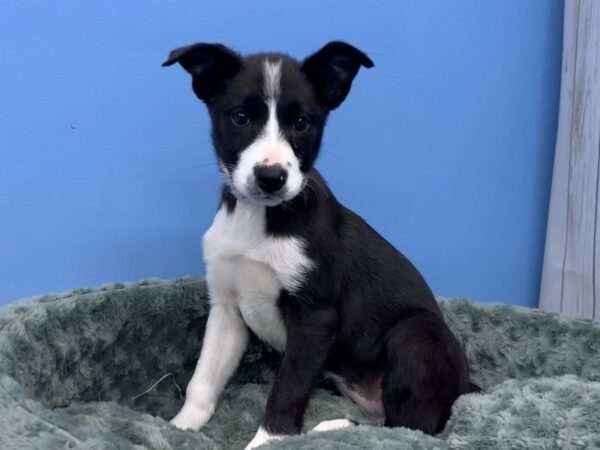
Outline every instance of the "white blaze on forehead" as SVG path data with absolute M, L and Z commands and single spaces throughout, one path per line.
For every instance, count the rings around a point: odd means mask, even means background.
M 251 190 L 256 190 L 253 170 L 255 166 L 263 164 L 269 165 L 280 164 L 288 170 L 288 176 L 285 187 L 285 197 L 281 200 L 289 200 L 297 195 L 304 186 L 304 176 L 300 170 L 300 163 L 290 144 L 282 134 L 277 115 L 277 104 L 281 94 L 281 77 L 282 59 L 274 60 L 265 59 L 263 67 L 263 80 L 262 95 L 268 108 L 268 115 L 267 120 L 262 131 L 252 143 L 240 153 L 239 160 L 231 176 L 231 184 L 235 193 L 240 194 L 242 198 L 252 200 Z
M 280 91 L 281 69 L 282 64 L 282 60 L 273 61 L 269 61 L 267 58 L 264 65 L 264 95 L 267 101 L 268 102 L 279 99 Z
M 279 98 L 281 89 L 280 86 L 282 60 L 271 61 L 265 60 L 263 72 L 264 78 L 263 94 L 269 111 L 268 118 L 263 134 L 266 138 L 276 141 L 281 138 L 277 115 L 277 102 Z M 272 161 L 267 155 L 270 164 L 281 163 L 280 158 L 276 156 L 278 152 L 271 152 L 269 156 L 275 157 L 276 161 Z

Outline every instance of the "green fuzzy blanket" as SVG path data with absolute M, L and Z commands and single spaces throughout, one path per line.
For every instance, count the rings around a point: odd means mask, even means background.
M 79 289 L 67 294 L 37 297 L 0 308 L 0 449 L 241 449 L 252 438 L 260 422 L 279 356 L 254 339 L 240 368 L 221 399 L 213 419 L 199 432 L 180 432 L 166 421 L 177 412 L 199 352 L 207 311 L 207 299 L 204 281 L 188 278 L 169 281 L 152 280 L 130 285 L 116 284 L 97 289 Z M 335 432 L 302 435 L 274 442 L 264 449 L 448 449 L 569 449 L 600 448 L 600 328 L 595 323 L 565 319 L 535 310 L 454 300 L 440 302 L 446 319 L 466 348 L 475 381 L 486 389 L 482 393 L 466 395 L 458 400 L 444 432 L 434 438 L 412 430 L 383 428 L 359 411 L 350 401 L 322 388 L 316 389 L 306 415 L 306 429 L 323 420 L 347 417 L 363 424 Z

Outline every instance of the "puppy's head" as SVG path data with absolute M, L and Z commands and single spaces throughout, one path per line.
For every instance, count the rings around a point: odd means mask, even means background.
M 212 123 L 212 137 L 219 165 L 233 193 L 238 199 L 261 205 L 273 206 L 292 199 L 301 192 L 307 181 L 307 175 L 317 156 L 327 115 L 343 102 L 360 67 L 373 67 L 373 63 L 363 52 L 344 42 L 332 42 L 301 62 L 282 54 L 260 54 L 244 57 L 219 44 L 197 44 L 173 50 L 163 65 L 168 66 L 178 62 L 191 75 L 194 92 L 208 107 Z

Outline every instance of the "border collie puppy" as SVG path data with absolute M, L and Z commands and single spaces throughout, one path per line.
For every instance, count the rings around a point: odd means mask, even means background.
M 471 390 L 468 365 L 463 349 L 444 321 L 430 289 L 415 267 L 359 216 L 339 203 L 313 165 L 319 150 L 327 115 L 344 101 L 360 68 L 374 65 L 366 54 L 345 42 L 331 42 L 301 62 L 279 53 L 264 53 L 244 57 L 222 45 L 201 43 L 173 50 L 164 66 L 179 63 L 192 77 L 193 92 L 206 104 L 212 123 L 212 137 L 218 163 L 224 179 L 219 209 L 203 241 L 211 306 L 200 357 L 187 389 L 185 403 L 172 422 L 177 428 L 198 430 L 210 419 L 223 389 L 235 370 L 248 343 L 249 330 L 285 355 L 268 399 L 262 424 L 247 449 L 256 447 L 271 439 L 302 432 L 304 410 L 320 373 L 330 377 L 342 393 L 363 408 L 382 417 L 386 426 L 403 426 L 434 434 L 442 431 L 456 397 Z M 343 419 L 324 422 L 316 430 L 326 430 L 350 425 Z

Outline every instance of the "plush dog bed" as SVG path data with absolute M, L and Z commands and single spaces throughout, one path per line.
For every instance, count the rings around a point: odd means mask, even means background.
M 179 409 L 200 348 L 207 311 L 207 293 L 202 280 L 188 278 L 171 281 L 148 280 L 137 284 L 115 284 L 97 289 L 79 289 L 67 294 L 41 296 L 0 308 L 0 449 L 240 449 L 250 440 L 258 427 L 279 356 L 254 339 L 209 424 L 199 432 L 180 432 L 167 422 Z M 486 389 L 482 393 L 466 395 L 458 400 L 444 432 L 434 438 L 408 429 L 385 429 L 361 412 L 348 400 L 323 387 L 316 390 L 306 415 L 306 429 L 323 420 L 347 417 L 363 424 L 335 432 L 302 435 L 275 442 L 264 448 L 383 449 L 490 449 L 494 448 L 527 449 L 600 448 L 600 328 L 592 322 L 569 320 L 535 310 L 454 300 L 440 302 L 450 326 L 465 345 L 475 381 Z

